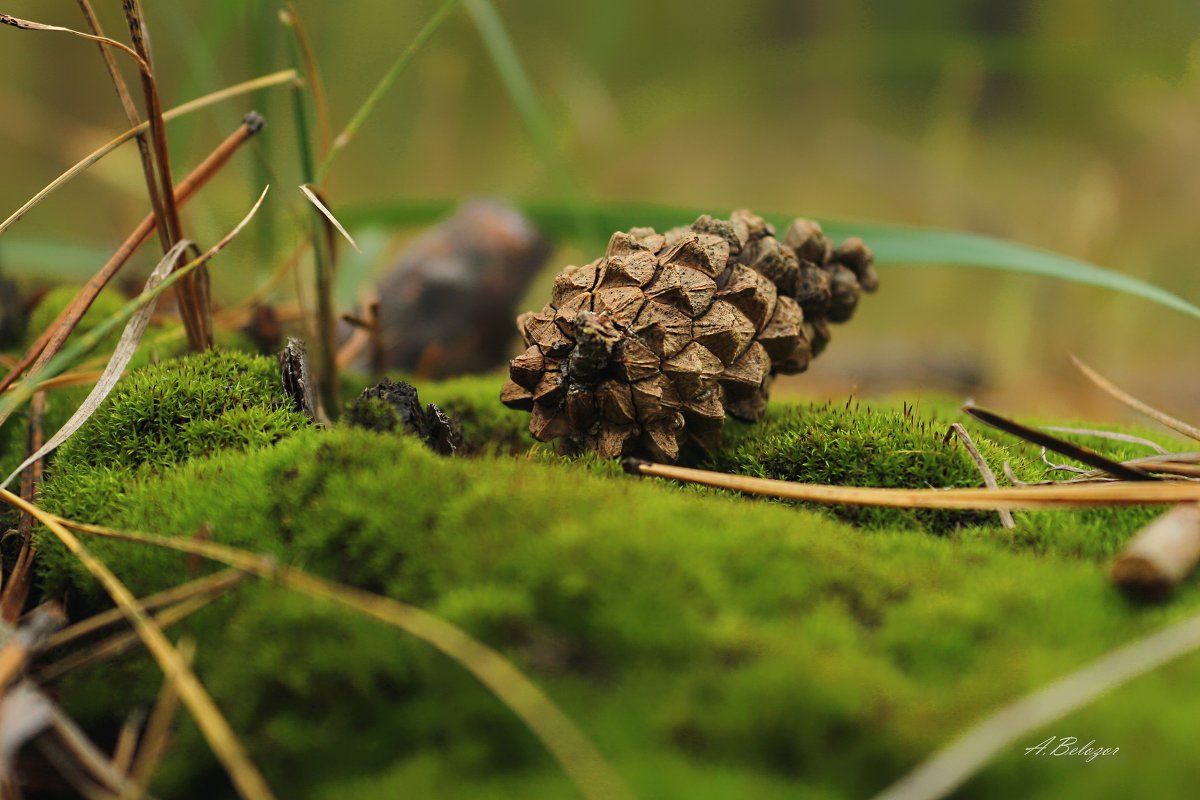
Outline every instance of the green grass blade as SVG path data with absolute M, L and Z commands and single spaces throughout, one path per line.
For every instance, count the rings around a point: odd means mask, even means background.
M 316 182 L 322 181 L 337 154 L 347 145 L 385 94 L 415 56 L 442 25 L 460 0 L 444 0 L 435 13 L 400 55 L 384 75 L 339 135 L 335 138 L 331 150 L 316 170 Z
M 580 238 L 590 238 L 594 223 L 582 202 L 582 193 L 556 142 L 551 118 L 540 101 L 516 48 L 493 3 L 488 0 L 463 0 L 464 5 L 480 35 L 497 71 L 533 142 L 534 146 L 556 186 L 556 190 L 570 215 Z
M 1169 291 L 1141 279 L 1077 259 L 1025 245 L 978 234 L 871 222 L 820 220 L 825 231 L 837 240 L 852 235 L 861 236 L 875 253 L 878 266 L 912 265 L 976 267 L 1055 278 L 1073 283 L 1107 289 L 1153 302 L 1200 319 L 1200 307 Z M 634 226 L 651 226 L 661 230 L 689 223 L 702 213 L 723 213 L 722 209 L 677 208 L 638 204 L 594 204 L 586 208 L 594 225 L 605 231 L 626 230 Z M 425 201 L 345 210 L 340 215 L 346 224 L 402 227 L 427 224 L 447 214 L 455 205 L 453 201 Z M 576 238 L 572 212 L 558 204 L 526 203 L 520 207 L 543 232 L 557 238 Z M 767 218 L 782 230 L 789 220 L 789 215 L 768 213 Z M 598 242 L 582 241 L 589 250 Z
M 954 265 L 993 269 L 1049 277 L 1111 290 L 1145 299 L 1195 317 L 1200 317 L 1200 307 L 1160 287 L 1132 276 L 1037 248 L 987 236 L 962 232 L 872 223 L 830 221 L 821 223 L 828 234 L 838 239 L 851 235 L 861 236 L 873 250 L 879 264 Z

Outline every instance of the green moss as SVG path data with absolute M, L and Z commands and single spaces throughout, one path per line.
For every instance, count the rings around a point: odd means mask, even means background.
M 807 483 L 908 488 L 981 486 L 980 472 L 958 439 L 945 440 L 950 421 L 917 414 L 908 408 L 862 407 L 856 403 L 843 405 L 773 406 L 764 422 L 757 425 L 728 424 L 725 449 L 713 460 L 712 468 L 747 475 Z M 942 533 L 957 527 L 982 524 L 989 518 L 985 513 L 831 506 L 825 512 L 847 521 L 870 528 L 893 526 L 916 527 Z M 987 461 L 998 467 L 1003 460 L 1015 462 L 1019 471 L 1028 472 L 1028 466 L 1017 452 L 998 444 L 977 431 L 972 437 Z
M 213 538 L 266 552 L 331 577 L 421 605 L 465 627 L 528 670 L 609 755 L 642 796 L 703 798 L 763 793 L 775 796 L 863 796 L 874 792 L 979 714 L 1198 604 L 1194 587 L 1169 608 L 1140 611 L 1122 603 L 1093 564 L 1052 555 L 1034 558 L 981 538 L 882 529 L 868 534 L 809 511 L 676 490 L 657 482 L 594 475 L 574 465 L 506 458 L 443 460 L 408 438 L 339 429 L 304 432 L 272 448 L 200 459 L 124 486 L 122 502 L 101 506 L 104 523 L 188 535 L 205 525 Z M 281 795 L 385 797 L 408 779 L 442 796 L 562 796 L 570 791 L 557 769 L 509 713 L 461 670 L 425 645 L 338 610 L 263 585 L 246 589 L 184 627 L 199 639 L 199 671 Z M 121 668 L 78 675 L 64 686 L 68 707 L 91 725 L 117 723 L 130 704 L 150 701 L 159 683 L 147 661 L 130 657 Z M 92 540 L 88 543 L 140 594 L 187 579 L 185 558 L 136 546 Z M 194 731 L 186 729 L 171 757 L 163 795 L 202 796 L 218 773 Z M 972 797 L 1012 796 L 1030 785 L 1002 765 L 973 784 Z M 1142 774 L 1133 761 L 1107 768 L 1095 791 L 1135 786 Z M 1162 745 L 1176 754 L 1175 780 L 1191 752 L 1191 727 L 1181 719 Z M 82 588 L 91 580 L 64 558 L 49 567 Z M 1158 681 L 1148 692 L 1147 707 L 1170 702 L 1176 684 Z M 1200 662 L 1176 680 L 1200 678 Z
M 316 431 L 283 406 L 272 361 L 218 352 L 141 371 L 128 378 L 50 470 L 45 501 L 54 511 L 120 527 L 187 536 L 197 533 L 430 609 L 500 650 L 536 679 L 615 763 L 641 797 L 867 797 L 988 710 L 1200 605 L 1200 589 L 1189 585 L 1172 606 L 1140 610 L 1120 600 L 1095 562 L 1123 541 L 1149 512 L 1019 515 L 1017 531 L 1005 531 L 987 514 L 947 523 L 899 516 L 855 518 L 860 528 L 812 510 L 622 475 L 611 460 L 559 458 L 524 434 L 525 417 L 499 408 L 489 378 L 421 386 L 424 396 L 462 418 L 476 458 L 441 459 L 412 438 L 344 428 Z M 558 768 L 512 714 L 462 670 L 423 642 L 268 583 L 242 588 L 180 626 L 199 640 L 197 670 L 281 796 L 561 797 L 572 791 Z M 889 485 L 980 485 L 962 447 L 941 444 L 947 422 L 895 408 L 777 407 L 760 428 L 731 427 L 723 465 L 811 480 Z M 1135 759 L 1072 775 L 1070 789 L 1084 796 L 1179 784 L 1191 753 L 1192 721 L 1186 714 L 1139 711 L 1172 707 L 1178 685 L 1200 678 L 1200 662 L 1139 682 L 1137 708 L 1109 703 L 1085 711 L 1088 737 L 1152 728 L 1163 764 L 1148 780 Z M 144 654 L 65 678 L 63 701 L 91 730 L 116 729 L 131 706 L 151 703 L 162 679 Z M 87 543 L 140 595 L 197 577 L 181 555 L 93 538 Z M 227 785 L 195 729 L 185 723 L 156 788 L 163 796 L 209 797 Z M 45 586 L 79 610 L 103 605 L 104 595 L 75 560 L 44 539 L 39 564 Z M 1067 782 L 1008 756 L 970 785 L 971 797 L 1019 797 L 1035 786 L 1067 791 Z M 974 439 L 994 466 L 1007 458 L 1023 479 L 1041 478 L 1046 469 L 1026 447 L 972 428 Z
M 230 351 L 210 350 L 200 354 L 143 368 L 124 378 L 82 428 L 55 453 L 49 466 L 42 496 L 43 505 L 55 512 L 76 519 L 97 519 L 126 502 L 126 494 L 134 482 L 196 457 L 267 446 L 283 439 L 309 424 L 284 395 L 274 360 Z M 71 557 L 52 541 L 47 541 L 39 562 L 49 576 L 54 573 L 49 564 Z M 50 580 L 49 589 L 57 592 L 65 587 Z

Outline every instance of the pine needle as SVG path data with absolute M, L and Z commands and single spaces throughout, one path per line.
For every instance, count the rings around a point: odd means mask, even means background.
M 1165 504 L 1200 501 L 1200 483 L 1189 481 L 1120 481 L 1004 487 L 996 489 L 902 489 L 854 487 L 797 483 L 661 464 L 626 458 L 623 465 L 630 474 L 663 478 L 749 494 L 816 503 L 872 506 L 876 507 L 974 510 L 1075 508 Z
M 325 218 L 329 221 L 351 246 L 354 250 L 360 253 L 362 252 L 360 248 L 354 239 L 347 231 L 330 210 L 326 206 L 309 185 L 300 185 L 299 189 Z

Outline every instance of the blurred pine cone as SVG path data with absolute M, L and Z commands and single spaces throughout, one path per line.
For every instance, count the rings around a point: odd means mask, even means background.
M 779 241 L 772 226 L 748 211 L 738 210 L 727 221 L 702 215 L 690 228 L 675 228 L 662 235 L 647 227 L 614 234 L 604 257 L 582 267 L 568 267 L 555 278 L 552 301 L 539 313 L 526 312 L 516 321 L 528 350 L 513 359 L 501 399 L 508 407 L 533 411 L 529 431 L 542 442 L 561 438 L 565 453 L 589 448 L 606 457 L 644 453 L 659 461 L 674 461 L 688 441 L 709 452 L 719 447 L 726 413 L 750 422 L 762 419 L 772 375 L 801 373 L 829 342 L 828 322 L 844 322 L 852 316 L 862 291 L 874 291 L 878 285 L 871 252 L 855 237 L 835 249 L 817 223 L 797 218 Z

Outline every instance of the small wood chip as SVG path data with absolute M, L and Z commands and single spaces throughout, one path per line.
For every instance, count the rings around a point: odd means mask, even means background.
M 1127 595 L 1140 599 L 1163 599 L 1195 569 L 1200 560 L 1200 504 L 1179 504 L 1144 528 L 1128 543 L 1111 567 L 1111 579 Z

